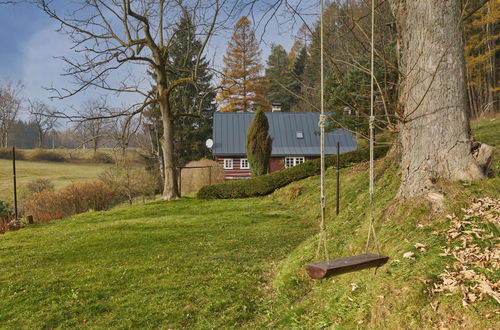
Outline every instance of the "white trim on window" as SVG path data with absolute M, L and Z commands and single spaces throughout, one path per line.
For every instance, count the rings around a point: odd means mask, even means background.
M 240 161 L 240 169 L 250 169 L 250 166 L 247 158 L 241 158 Z
M 223 159 L 223 168 L 226 169 L 232 169 L 234 168 L 233 163 L 233 159 L 229 158 L 230 159 Z
M 304 163 L 305 159 L 305 157 L 285 157 L 285 168 L 293 167 L 294 166 Z

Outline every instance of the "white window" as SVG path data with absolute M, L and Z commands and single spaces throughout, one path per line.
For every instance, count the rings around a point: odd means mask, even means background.
M 233 159 L 224 159 L 223 168 L 226 169 L 233 169 Z
M 303 131 L 296 131 L 296 135 L 297 139 L 303 139 L 304 137 Z
M 240 159 L 240 169 L 250 169 L 250 165 L 249 164 L 248 159 Z
M 293 167 L 294 166 L 304 163 L 305 159 L 304 157 L 286 157 L 285 160 L 285 168 Z

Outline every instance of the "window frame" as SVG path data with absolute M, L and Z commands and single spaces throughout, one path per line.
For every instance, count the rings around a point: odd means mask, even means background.
M 241 158 L 240 161 L 240 169 L 250 169 L 250 165 L 248 159 L 249 158 Z M 246 162 L 246 166 L 243 166 L 244 162 Z
M 224 158 L 223 161 L 223 168 L 226 169 L 234 169 L 234 160 L 231 158 Z M 229 164 L 230 162 L 230 166 Z
M 296 166 L 304 163 L 305 162 L 305 158 L 304 156 L 300 156 L 298 157 L 285 157 L 285 161 L 284 162 L 285 168 L 288 168 Z

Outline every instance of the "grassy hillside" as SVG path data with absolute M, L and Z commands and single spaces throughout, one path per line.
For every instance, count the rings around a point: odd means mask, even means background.
M 320 281 L 309 280 L 304 269 L 305 264 L 315 260 L 319 210 L 318 176 L 293 183 L 264 198 L 202 201 L 189 198 L 167 203 L 160 202 L 96 213 L 89 213 L 68 219 L 32 226 L 0 236 L 0 327 L 13 328 L 95 327 L 100 328 L 266 328 L 324 328 L 349 329 L 356 328 L 397 329 L 406 328 L 465 327 L 470 329 L 493 328 L 498 324 L 498 303 L 488 295 L 464 309 L 462 291 L 437 293 L 429 289 L 441 282 L 440 273 L 454 271 L 456 259 L 442 255 L 445 250 L 462 244 L 461 236 L 451 241 L 448 232 L 456 222 L 445 215 L 455 213 L 460 219 L 475 197 L 499 196 L 500 178 L 496 177 L 480 182 L 438 182 L 447 201 L 439 209 L 424 199 L 403 202 L 393 201 L 399 185 L 396 165 L 389 157 L 377 164 L 374 215 L 382 252 L 390 257 L 388 264 L 377 270 L 365 270 Z M 335 172 L 331 168 L 327 173 L 328 213 L 328 244 L 331 258 L 363 252 L 368 224 L 368 176 L 366 164 L 341 171 L 341 214 L 336 218 L 334 203 Z M 471 220 L 477 224 L 481 238 L 473 241 L 479 249 L 494 249 L 499 237 L 498 226 L 479 216 Z M 476 137 L 479 141 L 498 146 L 499 120 L 474 125 Z M 498 283 L 498 269 L 478 265 L 473 271 Z M 478 230 L 466 226 L 463 230 Z M 465 283 L 472 288 L 475 282 Z
M 113 165 L 105 164 L 79 163 L 69 163 L 18 161 L 16 162 L 17 174 L 17 180 L 19 185 L 25 184 L 34 179 L 45 178 L 51 180 L 57 188 L 65 186 L 74 182 L 93 180 L 106 168 Z M 12 190 L 12 161 L 8 160 L 0 159 L 0 200 L 6 200 L 11 198 Z
M 34 226 L 0 235 L 0 328 L 44 328 L 85 326 L 103 328 L 117 327 L 208 328 L 232 327 L 248 321 L 256 315 L 265 299 L 267 275 L 275 264 L 312 233 L 312 222 L 289 213 L 286 206 L 269 200 L 203 201 L 184 199 L 168 203 L 161 202 L 103 213 L 90 213 L 73 218 Z
M 407 327 L 416 328 L 432 328 L 443 320 L 454 328 L 465 322 L 470 329 L 491 326 L 492 320 L 482 317 L 498 307 L 495 301 L 489 297 L 468 309 L 462 309 L 460 292 L 451 296 L 430 294 L 429 287 L 438 282 L 437 278 L 454 259 L 440 256 L 446 244 L 446 231 L 450 229 L 450 220 L 445 216 L 452 213 L 461 214 L 461 209 L 471 203 L 473 197 L 488 196 L 499 196 L 498 189 L 500 182 L 498 178 L 478 183 L 454 184 L 442 182 L 442 191 L 449 199 L 443 210 L 436 212 L 431 211 L 430 203 L 423 199 L 406 202 L 392 202 L 399 184 L 395 167 L 387 160 L 377 166 L 378 179 L 376 183 L 375 208 L 376 229 L 383 254 L 390 256 L 388 264 L 377 271 L 369 270 L 347 274 L 321 281 L 310 281 L 304 270 L 304 264 L 323 259 L 323 254 L 316 260 L 315 253 L 318 237 L 312 237 L 304 242 L 281 263 L 273 283 L 276 298 L 268 307 L 270 311 L 259 323 L 268 327 L 290 327 L 309 328 L 322 326 L 336 326 L 340 329 L 362 327 L 399 329 Z M 351 173 L 345 170 L 342 182 L 341 214 L 334 217 L 333 189 L 327 189 L 330 196 L 328 223 L 329 252 L 332 258 L 364 253 L 368 222 L 367 172 Z M 289 191 L 303 190 L 303 194 L 293 200 L 293 207 L 307 218 L 318 219 L 319 215 L 316 186 L 318 186 L 317 177 L 296 183 L 276 193 L 275 198 L 277 202 L 289 199 L 293 195 Z M 498 237 L 498 228 L 484 225 L 486 231 Z M 334 187 L 333 173 L 329 174 L 327 186 Z M 415 247 L 416 243 L 424 244 L 426 250 L 425 254 Z M 412 258 L 402 257 L 407 252 L 415 253 Z M 494 238 L 482 243 L 494 246 Z M 441 305 L 437 312 L 432 309 L 436 304 Z M 377 251 L 371 246 L 370 252 Z

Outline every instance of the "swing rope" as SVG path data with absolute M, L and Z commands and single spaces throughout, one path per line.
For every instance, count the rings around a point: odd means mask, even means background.
M 371 234 L 373 234 L 373 239 L 378 253 L 380 256 L 380 251 L 375 229 L 374 226 L 373 207 L 374 185 L 374 124 L 375 120 L 374 111 L 374 38 L 375 16 L 375 0 L 371 0 L 371 65 L 370 74 L 371 78 L 370 89 L 371 93 L 370 98 L 369 135 L 370 165 L 369 174 L 369 218 L 370 218 L 369 222 L 368 235 L 365 250 L 366 254 L 368 251 L 369 245 L 371 238 Z
M 321 106 L 320 104 L 321 112 L 318 125 L 320 128 L 320 153 L 321 157 L 320 161 L 321 165 L 320 186 L 321 219 L 320 226 L 320 236 L 316 253 L 316 257 L 318 258 L 321 247 L 321 243 L 323 243 L 324 252 L 326 260 L 330 260 L 328 253 L 325 222 L 326 206 L 325 183 L 325 150 L 324 141 L 326 118 L 324 111 L 324 67 L 323 44 L 324 40 L 323 35 L 323 13 L 324 1 L 321 0 L 320 11 L 321 9 L 320 18 L 320 64 L 321 70 L 320 74 L 321 94 Z
M 324 254 L 328 264 L 331 262 L 328 253 L 325 221 L 326 207 L 325 182 L 325 145 L 324 147 L 325 134 L 326 116 L 324 112 L 324 40 L 323 25 L 324 0 L 320 0 L 320 7 L 320 76 L 320 89 L 321 101 L 320 108 L 321 112 L 318 125 L 320 129 L 320 149 L 321 163 L 320 186 L 321 219 L 320 226 L 320 235 L 316 252 L 316 258 L 318 258 L 322 245 L 325 253 Z M 374 124 L 375 120 L 374 111 L 374 39 L 375 17 L 375 0 L 371 0 L 371 63 L 370 74 L 371 78 L 370 89 L 370 106 L 369 129 L 369 149 L 370 153 L 369 182 L 369 224 L 367 240 L 364 253 L 368 253 L 369 246 L 373 235 L 373 240 L 379 256 L 380 250 L 374 224 L 373 208 L 374 190 Z

